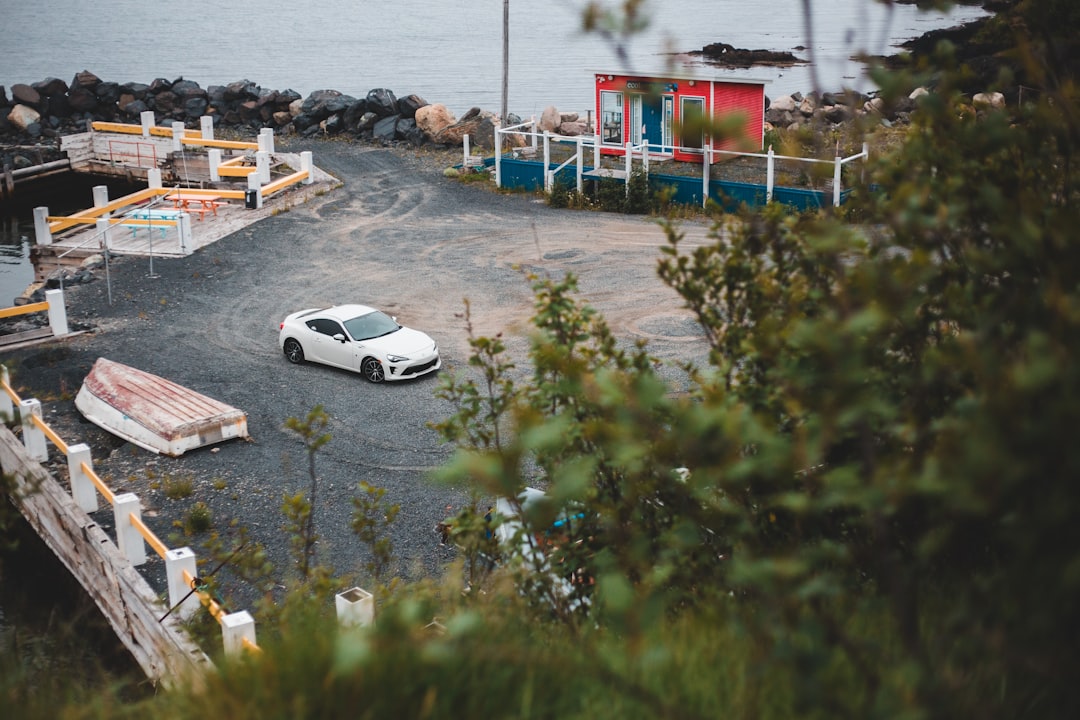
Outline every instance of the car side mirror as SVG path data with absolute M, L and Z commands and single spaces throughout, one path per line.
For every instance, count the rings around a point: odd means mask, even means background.
M 346 341 L 345 337 L 342 333 L 338 333 L 333 336 L 333 339 L 339 342 L 344 344 Z

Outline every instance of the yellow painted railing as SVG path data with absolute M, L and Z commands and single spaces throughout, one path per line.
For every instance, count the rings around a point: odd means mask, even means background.
M 267 184 L 262 188 L 263 196 L 265 197 L 280 191 L 292 185 L 299 183 L 308 178 L 310 172 L 301 170 Z
M 238 150 L 258 150 L 258 142 L 203 139 L 199 130 L 185 129 L 181 140 L 183 144 L 188 145 Z M 95 121 L 91 126 L 94 131 L 142 135 L 143 130 L 141 125 L 122 123 Z M 161 137 L 175 137 L 171 127 L 151 126 L 149 130 L 149 134 Z
M 48 310 L 49 305 L 47 301 L 19 306 L 14 306 L 0 310 L 0 319 L 2 319 L 30 313 L 39 312 Z

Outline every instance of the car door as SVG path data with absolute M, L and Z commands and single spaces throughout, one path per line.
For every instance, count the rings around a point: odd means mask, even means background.
M 311 359 L 318 362 L 350 370 L 356 370 L 357 366 L 354 360 L 355 352 L 353 343 L 347 339 L 344 329 L 337 321 L 324 318 L 308 320 L 307 325 L 312 332 L 311 352 Z M 335 335 L 346 338 L 345 342 L 335 339 Z

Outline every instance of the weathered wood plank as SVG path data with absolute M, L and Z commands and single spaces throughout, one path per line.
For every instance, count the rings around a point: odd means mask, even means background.
M 188 682 L 197 683 L 204 672 L 212 667 L 210 660 L 180 627 L 178 617 L 172 615 L 159 622 L 168 609 L 130 563 L 122 556 L 112 540 L 74 501 L 42 466 L 28 457 L 21 442 L 7 427 L 0 427 L 0 467 L 15 478 L 16 494 L 11 500 L 38 534 L 91 596 L 118 636 L 151 681 L 169 687 Z

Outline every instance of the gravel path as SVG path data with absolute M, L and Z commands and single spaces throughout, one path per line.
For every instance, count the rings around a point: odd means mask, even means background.
M 342 180 L 343 187 L 254 224 L 186 258 L 175 260 L 149 259 L 126 258 L 112 263 L 110 278 L 73 288 L 66 294 L 70 318 L 94 326 L 89 334 L 3 354 L 22 396 L 41 399 L 46 417 L 68 442 L 91 445 L 96 468 L 116 491 L 138 493 L 149 525 L 171 546 L 190 545 L 201 558 L 205 536 L 182 537 L 176 525 L 197 501 L 210 506 L 214 529 L 228 536 L 234 520 L 266 546 L 280 576 L 290 573 L 281 497 L 307 489 L 305 454 L 298 438 L 282 426 L 289 416 L 303 417 L 319 402 L 330 415 L 332 440 L 317 456 L 320 486 L 316 517 L 320 555 L 342 575 L 357 573 L 367 558 L 348 527 L 357 483 L 363 480 L 387 490 L 386 500 L 402 507 L 391 535 L 401 574 L 412 578 L 436 572 L 454 553 L 439 543 L 433 527 L 467 500 L 466 488 L 436 486 L 427 475 L 451 455 L 427 424 L 446 416 L 450 407 L 435 398 L 439 376 L 373 386 L 356 375 L 317 365 L 291 366 L 277 347 L 278 321 L 295 309 L 358 301 L 387 310 L 405 324 L 428 332 L 440 343 L 445 373 L 466 372 L 468 349 L 462 313 L 464 297 L 471 301 L 474 327 L 482 334 L 502 333 L 522 365 L 533 302 L 526 273 L 577 274 L 582 297 L 599 310 L 621 340 L 648 339 L 651 353 L 664 361 L 706 360 L 706 343 L 676 295 L 655 276 L 663 232 L 648 218 L 552 209 L 534 195 L 495 193 L 486 188 L 443 178 L 442 169 L 460 157 L 328 141 L 308 141 L 285 151 L 313 150 L 316 164 Z M 81 419 L 72 401 L 84 377 L 99 356 L 149 371 L 246 411 L 251 439 L 198 450 L 177 459 L 157 456 L 118 440 Z M 192 480 L 194 492 L 186 498 L 168 499 L 161 487 L 164 478 Z M 223 573 L 228 595 L 243 608 L 256 597 L 249 587 Z M 707 242 L 705 221 L 684 222 L 687 248 Z M 164 565 L 155 555 L 142 571 L 156 588 L 164 589 Z M 102 526 L 113 525 L 107 507 L 94 517 Z M 663 369 L 678 384 L 681 375 L 673 368 Z

